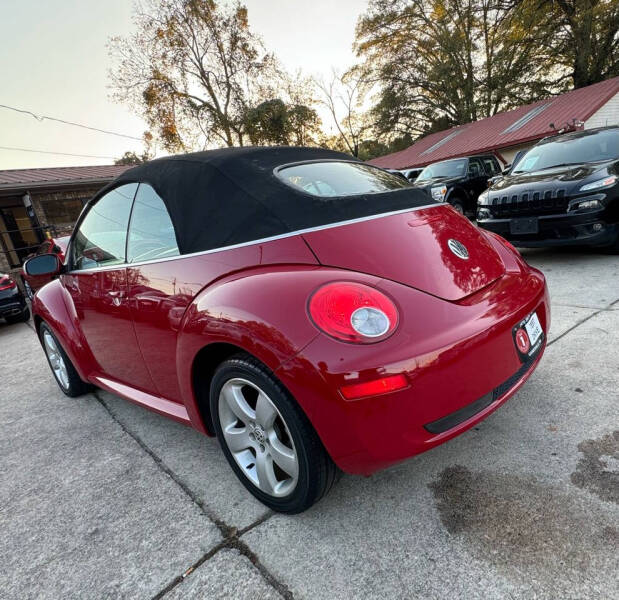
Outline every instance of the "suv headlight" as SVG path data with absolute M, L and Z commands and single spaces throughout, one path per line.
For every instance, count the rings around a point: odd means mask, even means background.
M 618 177 L 613 175 L 587 184 L 581 187 L 579 191 L 586 191 L 608 187 L 614 185 L 617 181 Z
M 431 195 L 433 199 L 441 202 L 444 201 L 445 196 L 447 192 L 447 187 L 445 186 L 439 186 L 437 187 L 432 187 L 431 190 Z
M 478 200 L 478 205 L 482 205 L 487 204 L 488 199 L 489 195 L 489 191 L 485 190 L 479 195 Z

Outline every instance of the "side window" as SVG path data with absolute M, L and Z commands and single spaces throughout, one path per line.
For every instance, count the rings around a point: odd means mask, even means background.
M 104 195 L 91 207 L 81 223 L 71 245 L 71 261 L 73 269 L 78 270 L 102 266 L 111 266 L 124 263 L 128 223 L 132 203 L 138 184 L 133 183 L 120 186 Z
M 479 159 L 470 159 L 469 164 L 468 172 L 471 177 L 479 177 L 483 173 Z
M 131 217 L 127 250 L 127 259 L 130 263 L 176 256 L 180 254 L 177 243 L 175 230 L 164 202 L 150 185 L 141 183 L 137 192 Z
M 495 175 L 498 171 L 498 164 L 496 164 L 496 161 L 491 158 L 486 158 L 482 161 L 484 162 L 485 170 L 487 175 L 491 176 Z

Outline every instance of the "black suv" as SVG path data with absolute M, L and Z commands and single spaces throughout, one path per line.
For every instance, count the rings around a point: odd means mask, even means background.
M 30 311 L 23 295 L 19 289 L 15 281 L 8 275 L 0 272 L 0 318 L 4 318 L 8 324 L 28 321 L 30 317 Z
M 498 161 L 494 155 L 478 155 L 447 160 L 431 164 L 424 168 L 415 181 L 413 185 L 424 190 L 435 200 L 449 202 L 458 212 L 474 214 L 478 196 L 487 189 L 488 179 L 500 173 L 501 170 Z
M 534 247 L 575 244 L 580 245 L 603 246 L 619 252 L 619 127 L 614 126 L 567 133 L 546 138 L 531 149 L 519 160 L 511 173 L 498 179 L 478 199 L 477 220 L 480 226 L 499 234 L 521 247 Z

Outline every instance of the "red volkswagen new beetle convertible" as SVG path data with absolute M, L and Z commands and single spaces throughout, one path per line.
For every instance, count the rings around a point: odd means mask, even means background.
M 337 469 L 365 475 L 438 445 L 470 428 L 505 402 L 527 379 L 541 358 L 549 325 L 549 302 L 543 275 L 526 264 L 511 245 L 494 234 L 478 229 L 446 204 L 436 203 L 398 177 L 330 150 L 298 148 L 248 148 L 214 151 L 159 159 L 125 172 L 87 204 L 76 226 L 63 264 L 54 254 L 33 257 L 24 266 L 27 275 L 52 279 L 34 295 L 33 309 L 37 330 L 58 385 L 71 397 L 96 385 L 217 438 L 233 470 L 250 492 L 274 510 L 291 513 L 307 509 L 330 489 Z

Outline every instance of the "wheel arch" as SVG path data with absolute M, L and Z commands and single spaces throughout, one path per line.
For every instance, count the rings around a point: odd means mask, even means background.
M 36 333 L 40 340 L 40 327 L 43 322 L 49 327 L 74 366 L 80 378 L 84 381 L 88 381 L 89 374 L 95 370 L 96 363 L 89 348 L 85 342 L 77 324 L 77 315 L 72 316 L 67 301 L 64 297 L 67 293 L 58 279 L 56 279 L 42 287 L 33 298 L 32 305 L 32 314 Z
M 33 317 L 34 326 L 37 336 L 39 336 L 40 332 L 40 326 L 43 321 L 43 319 L 37 314 L 36 313 Z
M 256 270 L 244 276 L 221 281 L 198 294 L 185 312 L 177 338 L 176 363 L 180 392 L 191 422 L 195 428 L 209 435 L 214 434 L 208 400 L 211 379 L 217 366 L 234 354 L 244 353 L 257 360 L 274 375 L 279 367 L 294 356 L 318 334 L 306 315 L 306 303 L 310 292 L 317 287 L 315 272 L 296 267 Z
M 209 398 L 211 381 L 218 366 L 228 359 L 237 354 L 246 354 L 253 356 L 244 349 L 236 345 L 226 342 L 213 342 L 200 349 L 194 358 L 191 370 L 191 380 L 194 398 L 205 429 L 207 434 L 211 436 L 215 435 L 210 408 Z
M 457 186 L 448 191 L 446 198 L 446 202 L 450 202 L 454 199 L 459 199 L 465 204 L 469 199 L 469 195 L 464 188 L 460 187 L 461 186 Z

